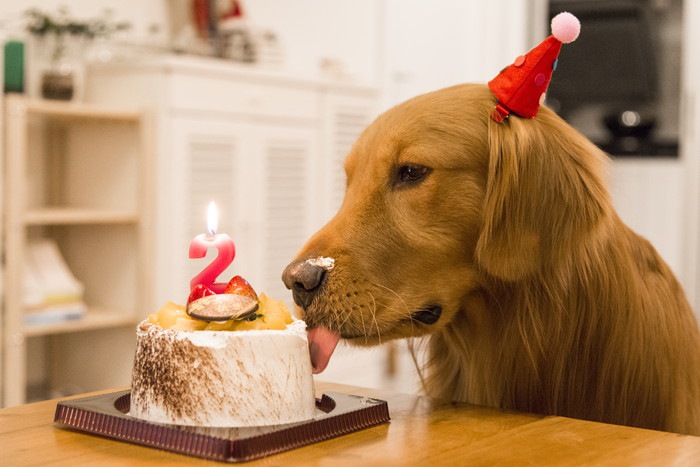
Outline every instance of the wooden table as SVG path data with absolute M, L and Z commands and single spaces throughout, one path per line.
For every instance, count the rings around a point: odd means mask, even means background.
M 401 465 L 622 465 L 700 465 L 700 438 L 564 418 L 504 412 L 486 408 L 434 400 L 419 396 L 326 383 L 317 383 L 317 392 L 332 391 L 378 398 L 388 401 L 391 422 L 351 434 L 268 457 L 244 465 L 287 466 L 304 465 L 336 466 Z M 58 428 L 52 424 L 57 401 L 47 401 L 0 410 L 0 465 L 138 465 L 156 462 L 160 465 L 218 465 L 222 464 Z

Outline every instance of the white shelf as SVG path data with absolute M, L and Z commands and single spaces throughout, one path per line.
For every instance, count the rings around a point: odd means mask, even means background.
M 64 208 L 42 208 L 27 211 L 24 216 L 24 222 L 28 225 L 59 225 L 82 224 L 131 224 L 138 223 L 141 217 L 138 213 L 125 211 L 121 212 L 119 211 L 96 209 Z
M 147 114 L 135 107 L 109 106 L 32 99 L 8 95 L 5 99 L 5 148 L 3 213 L 5 222 L 2 325 L 2 405 L 18 405 L 26 400 L 28 382 L 40 380 L 49 387 L 80 387 L 86 391 L 122 384 L 129 371 L 131 355 L 114 356 L 115 347 L 126 351 L 133 342 L 133 331 L 141 313 L 149 308 L 152 248 L 149 235 L 152 204 L 152 143 Z M 83 300 L 89 309 L 80 319 L 41 324 L 26 324 L 23 292 L 28 248 L 31 242 L 47 238 L 55 243 L 72 274 L 84 287 Z M 80 226 L 76 228 L 42 228 L 57 226 Z M 103 331 L 98 338 L 90 332 Z M 32 354 L 31 366 L 27 355 Z
M 90 307 L 84 317 L 74 320 L 67 320 L 62 322 L 56 323 L 36 325 L 24 325 L 22 334 L 26 337 L 60 334 L 74 332 L 104 329 L 134 325 L 139 321 L 135 314 L 128 314 L 121 310 L 114 310 L 92 307 Z
M 71 120 L 81 119 L 98 120 L 104 120 L 136 122 L 142 117 L 142 112 L 137 109 L 131 108 L 116 108 L 112 107 L 108 108 L 82 103 L 70 103 L 37 99 L 23 99 L 23 104 L 28 114 Z

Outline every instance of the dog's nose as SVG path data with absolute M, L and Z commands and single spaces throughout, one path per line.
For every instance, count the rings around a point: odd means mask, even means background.
M 310 304 L 314 296 L 319 290 L 325 276 L 326 270 L 323 266 L 316 264 L 307 260 L 299 260 L 291 263 L 286 267 L 282 275 L 282 279 L 287 288 L 293 291 L 294 300 L 297 304 L 305 308 Z

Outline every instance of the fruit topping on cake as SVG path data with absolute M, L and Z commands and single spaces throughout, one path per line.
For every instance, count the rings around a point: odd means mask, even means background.
M 242 277 L 238 275 L 232 278 L 227 285 L 223 293 L 230 294 L 234 294 L 248 297 L 256 301 L 258 300 L 258 296 L 252 287 L 247 280 Z
M 188 298 L 187 303 L 188 304 L 198 299 L 208 296 L 217 294 L 203 284 L 198 284 L 194 287 L 193 287 Z
M 223 293 L 225 294 L 210 295 L 189 303 L 186 307 L 186 313 L 191 317 L 207 321 L 225 321 L 233 319 L 243 320 L 255 316 L 255 313 L 259 306 L 259 303 L 245 296 Z
M 234 276 L 227 285 L 223 294 L 216 294 L 201 284 L 196 285 L 191 291 L 186 308 L 186 313 L 190 316 L 197 319 L 220 322 L 235 319 L 240 320 L 252 318 L 259 306 L 259 299 L 251 285 L 241 276 Z
M 149 321 L 166 329 L 189 331 L 207 330 L 212 331 L 275 330 L 282 330 L 293 321 L 290 311 L 284 302 L 275 300 L 261 293 L 259 297 L 250 284 L 240 276 L 235 276 L 228 284 L 223 294 L 217 294 L 201 284 L 192 288 L 186 307 L 169 301 L 158 311 L 149 316 Z

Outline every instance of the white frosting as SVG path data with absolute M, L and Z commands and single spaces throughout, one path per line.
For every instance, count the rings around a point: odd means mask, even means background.
M 163 329 L 146 321 L 140 323 L 137 334 L 137 347 L 132 378 L 131 408 L 130 415 L 154 422 L 183 425 L 223 427 L 277 425 L 312 419 L 316 413 L 314 392 L 305 323 L 296 319 L 286 330 L 251 331 L 177 331 Z
M 306 262 L 313 265 L 322 267 L 328 271 L 332 270 L 334 267 L 335 259 L 328 257 L 317 257 L 306 260 Z

